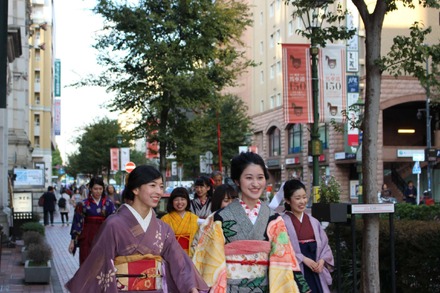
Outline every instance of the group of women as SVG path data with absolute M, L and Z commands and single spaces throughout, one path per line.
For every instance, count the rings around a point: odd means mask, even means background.
M 81 207 L 83 214 L 95 210 L 95 215 L 85 222 L 79 221 L 83 228 L 81 233 L 76 235 L 73 227 L 72 242 L 68 250 L 74 251 L 75 239 L 79 239 L 81 257 L 82 249 L 81 242 L 85 227 L 100 224 L 100 229 L 74 277 L 65 286 L 72 292 L 115 292 L 122 291 L 179 292 L 329 292 L 331 281 L 330 271 L 333 266 L 333 258 L 325 234 L 318 221 L 305 213 L 308 197 L 304 186 L 299 180 L 289 180 L 283 188 L 286 211 L 282 216 L 272 210 L 260 198 L 265 190 L 269 175 L 263 159 L 256 153 L 246 152 L 234 157 L 231 162 L 231 176 L 239 191 L 228 185 L 221 185 L 214 188 L 209 178 L 202 177 L 195 181 L 196 195 L 192 201 L 186 189 L 178 187 L 172 191 L 167 207 L 168 213 L 160 220 L 156 218 L 153 210 L 157 205 L 163 193 L 163 181 L 161 173 L 153 167 L 145 165 L 139 166 L 130 173 L 124 194 L 128 203 L 124 204 L 114 213 L 112 202 L 95 196 L 101 188 L 90 182 L 91 194 Z

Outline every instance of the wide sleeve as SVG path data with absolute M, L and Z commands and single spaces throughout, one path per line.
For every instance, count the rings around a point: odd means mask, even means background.
M 79 268 L 73 277 L 73 278 L 68 281 L 65 286 L 70 292 L 95 293 L 99 292 L 114 293 L 118 292 L 115 275 L 116 272 L 113 261 L 115 257 L 115 253 L 116 249 L 115 244 L 115 229 L 106 220 L 102 226 L 100 231 L 95 238 L 93 247 L 89 255 L 84 262 Z
M 286 214 L 285 213 L 282 217 L 285 223 L 285 224 L 289 237 L 292 247 L 295 253 L 296 258 L 300 266 L 303 262 L 304 258 L 304 256 L 301 251 L 299 244 L 298 238 L 294 227 L 291 218 Z
M 200 291 L 208 291 L 209 288 L 196 269 L 190 258 L 184 251 L 176 239 L 173 231 L 168 227 L 165 228 L 166 234 L 162 253 L 162 257 L 166 263 L 165 266 L 168 289 L 169 292 L 173 292 L 186 293 L 190 292 L 192 288 L 196 288 Z
M 318 254 L 317 260 L 322 259 L 324 260 L 329 271 L 333 271 L 334 263 L 334 258 L 332 252 L 332 251 L 329 245 L 328 238 L 325 231 L 324 230 L 318 222 L 318 225 L 315 224 L 313 228 L 317 230 L 320 243 L 319 246 L 318 250 L 319 256 Z
M 77 240 L 83 229 L 84 219 L 84 204 L 83 202 L 79 202 L 76 206 L 74 210 L 74 212 L 70 235 L 71 233 L 71 239 L 75 240 L 76 239 Z

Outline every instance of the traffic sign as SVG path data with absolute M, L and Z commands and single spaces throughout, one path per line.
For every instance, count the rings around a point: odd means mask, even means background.
M 129 163 L 126 163 L 125 167 L 125 171 L 128 173 L 132 173 L 130 172 L 133 171 L 136 167 L 135 163 L 131 162 L 127 162 Z
M 419 161 L 416 161 L 412 170 L 412 174 L 421 174 L 421 170 L 420 166 Z

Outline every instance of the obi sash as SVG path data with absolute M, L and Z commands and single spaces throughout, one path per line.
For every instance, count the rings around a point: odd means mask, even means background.
M 145 255 L 137 254 L 136 255 L 122 256 L 117 256 L 114 261 L 114 263 L 116 270 L 116 277 L 117 287 L 119 291 L 153 291 L 162 289 L 162 257 L 149 254 Z
M 270 242 L 257 240 L 242 240 L 232 242 L 225 245 L 225 251 L 227 271 L 227 279 L 253 279 L 267 276 L 269 264 Z

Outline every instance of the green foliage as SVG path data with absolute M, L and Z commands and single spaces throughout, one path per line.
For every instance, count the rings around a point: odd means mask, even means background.
M 58 175 L 58 168 L 62 166 L 63 164 L 63 163 L 60 152 L 59 148 L 58 147 L 53 151 L 52 152 L 52 174 L 57 175 Z
M 319 198 L 319 202 L 322 203 L 338 203 L 339 201 L 340 196 L 341 192 L 341 187 L 334 176 L 330 176 L 329 178 L 325 178 L 325 177 L 320 180 L 319 193 L 320 197 Z
M 45 227 L 41 224 L 37 222 L 25 222 L 27 223 L 23 223 L 20 227 L 21 231 L 24 233 L 28 231 L 35 231 L 39 233 L 43 236 L 45 235 Z
M 430 90 L 431 99 L 437 99 L 437 103 L 439 102 L 440 86 L 440 79 L 439 81 L 440 71 L 440 43 L 430 45 L 426 44 L 426 38 L 432 31 L 431 26 L 423 30 L 423 24 L 416 22 L 410 27 L 410 36 L 396 36 L 393 40 L 393 44 L 389 53 L 381 59 L 379 63 L 383 70 L 386 70 L 397 77 L 403 75 L 411 75 L 418 79 L 423 87 Z M 428 73 L 426 66 L 427 60 L 429 62 Z
M 311 40 L 313 45 L 318 45 L 324 48 L 328 42 L 333 42 L 339 40 L 346 40 L 351 38 L 355 33 L 355 29 L 349 28 L 345 25 L 345 20 L 348 14 L 348 11 L 343 9 L 339 3 L 337 6 L 336 12 L 328 11 L 327 9 L 329 5 L 333 5 L 336 1 L 332 0 L 325 1 L 317 0 L 286 0 L 286 4 L 290 3 L 294 6 L 293 18 L 307 19 L 307 12 L 313 10 L 318 4 L 320 13 L 314 17 L 327 24 L 323 27 L 315 28 L 307 28 L 308 23 L 303 23 L 305 29 L 303 30 L 298 29 L 297 32 L 304 37 Z
M 78 146 L 78 151 L 68 157 L 68 163 L 66 167 L 66 172 L 74 177 L 79 173 L 96 175 L 97 174 L 102 174 L 102 172 L 109 172 L 110 168 L 110 148 L 118 148 L 117 134 L 121 133 L 123 138 L 121 147 L 131 147 L 129 142 L 131 138 L 130 134 L 122 132 L 117 120 L 111 120 L 107 118 L 102 118 L 101 120 L 95 121 L 85 126 L 82 134 L 77 137 L 75 141 Z
M 425 205 L 415 205 L 404 203 L 400 203 L 395 205 L 395 217 L 398 219 L 403 219 L 414 220 L 427 221 L 440 220 L 440 205 L 438 204 L 433 205 L 429 206 Z
M 440 288 L 440 251 L 438 248 L 440 244 L 440 221 L 421 221 L 397 220 L 394 227 L 395 235 L 395 246 L 396 292 L 413 292 L 418 289 L 421 292 L 439 292 Z M 388 220 L 383 219 L 380 223 L 379 238 L 379 267 L 381 283 L 381 292 L 391 292 L 391 276 L 390 233 Z M 351 227 L 344 225 L 339 225 L 341 246 L 340 247 L 340 252 L 342 283 L 343 288 L 338 292 L 351 292 L 353 287 L 352 247 L 351 232 Z M 358 285 L 359 286 L 361 267 L 360 253 L 362 244 L 362 232 L 364 228 L 362 221 L 357 221 L 356 230 L 356 270 Z M 333 253 L 336 259 L 336 224 L 331 224 L 326 230 Z M 336 271 L 332 273 L 333 279 L 334 288 L 336 284 Z
M 126 2 L 100 0 L 93 11 L 105 19 L 105 26 L 98 38 L 95 47 L 99 52 L 98 62 L 107 69 L 99 76 L 91 76 L 75 85 L 101 85 L 116 96 L 109 106 L 113 110 L 120 110 L 138 115 L 133 124 L 133 133 L 137 138 L 146 137 L 151 141 L 158 141 L 160 148 L 160 169 L 164 172 L 166 165 L 165 158 L 179 148 L 175 142 L 190 137 L 191 130 L 185 128 L 192 115 L 211 108 L 215 103 L 218 93 L 227 86 L 234 86 L 236 77 L 247 67 L 254 63 L 246 59 L 240 38 L 242 34 L 251 23 L 251 16 L 248 6 L 240 1 L 222 1 L 200 0 L 183 1 L 173 0 L 166 1 L 142 0 L 135 4 Z
M 39 243 L 32 243 L 28 246 L 27 251 L 27 255 L 30 261 L 30 265 L 33 266 L 37 266 L 46 265 L 48 261 L 52 258 L 52 250 L 48 243 L 45 241 L 43 241 Z
M 24 232 L 22 236 L 22 238 L 24 242 L 24 246 L 28 246 L 31 244 L 40 243 L 44 241 L 43 235 L 36 231 L 29 230 L 25 232 Z

